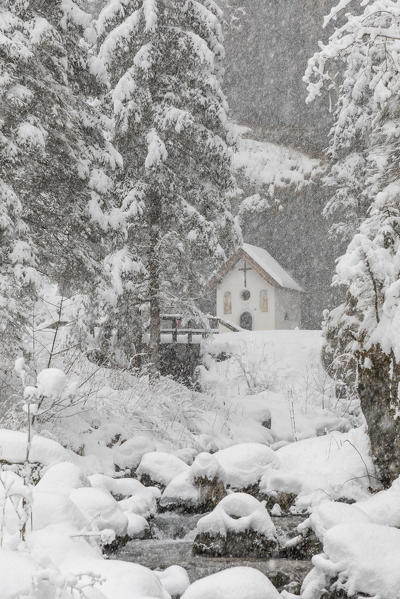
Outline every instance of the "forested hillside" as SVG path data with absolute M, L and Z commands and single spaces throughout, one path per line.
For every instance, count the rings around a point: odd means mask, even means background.
M 315 2 L 311 0 L 234 0 L 225 2 L 225 87 L 233 118 L 250 129 L 249 136 L 261 141 L 273 142 L 284 147 L 294 148 L 313 158 L 322 158 L 332 120 L 329 110 L 329 96 L 320 102 L 306 104 L 306 87 L 302 79 L 309 59 L 322 35 L 323 16 L 329 11 L 330 2 L 326 0 Z M 287 180 L 275 188 L 274 195 L 280 202 L 280 210 L 270 209 L 247 214 L 242 223 L 244 237 L 268 249 L 302 284 L 306 291 L 303 303 L 303 328 L 320 327 L 323 309 L 335 301 L 330 284 L 334 267 L 334 252 L 326 241 L 329 225 L 321 214 L 329 194 L 317 177 L 309 185 L 295 186 L 289 172 Z M 268 153 L 266 160 L 275 158 Z M 270 196 L 268 185 L 264 192 Z

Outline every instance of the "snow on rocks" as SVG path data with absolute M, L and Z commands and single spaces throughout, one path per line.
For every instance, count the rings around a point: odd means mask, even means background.
M 270 556 L 277 549 L 277 540 L 275 527 L 263 503 L 246 493 L 232 493 L 221 500 L 215 509 L 209 514 L 200 519 L 197 524 L 195 541 L 193 547 L 193 551 L 198 554 L 205 554 L 215 556 L 222 556 L 239 557 L 243 556 L 260 557 Z
M 114 498 L 106 491 L 102 489 L 88 487 L 84 488 L 75 489 L 71 492 L 70 497 L 72 501 L 85 516 L 93 528 L 99 531 L 106 529 L 112 529 L 117 537 L 123 537 L 127 535 L 128 525 L 128 519 Z
M 192 583 L 183 595 L 181 599 L 280 599 L 280 595 L 267 577 L 258 570 L 248 567 L 236 567 L 227 569 L 207 577 L 203 578 Z
M 101 572 L 104 582 L 98 588 L 100 592 L 104 595 L 106 599 L 170 599 L 170 595 L 163 586 L 158 576 L 149 569 L 141 565 L 117 560 L 98 560 L 97 567 L 97 571 Z M 95 571 L 96 564 L 92 564 L 92 569 Z
M 162 494 L 160 501 L 160 508 L 189 511 L 197 510 L 201 510 L 201 493 L 199 488 L 195 486 L 193 479 L 192 472 L 189 470 L 174 477 L 170 483 L 166 487 Z
M 60 462 L 47 468 L 36 486 L 36 490 L 69 494 L 74 489 L 91 486 L 89 480 L 79 467 L 71 462 Z
M 227 493 L 226 489 L 229 488 L 240 491 L 248 491 L 258 494 L 258 482 L 266 469 L 278 467 L 279 462 L 274 451 L 267 446 L 260 443 L 243 443 L 218 451 L 214 454 L 203 452 L 198 455 L 191 466 L 174 478 L 167 486 L 163 493 L 160 504 L 163 507 L 178 509 L 182 507 L 187 510 L 196 509 L 202 511 L 211 511 Z
M 298 526 L 298 532 L 304 532 L 311 529 L 319 539 L 323 540 L 324 536 L 328 530 L 339 524 L 354 523 L 370 523 L 371 519 L 366 513 L 355 504 L 348 504 L 340 502 L 326 501 L 316 506 L 309 517 Z
M 119 505 L 125 513 L 132 513 L 140 515 L 145 518 L 147 518 L 155 514 L 157 510 L 157 500 L 161 494 L 160 490 L 156 487 L 146 487 L 137 481 L 141 485 L 132 496 L 118 502 Z
M 166 487 L 172 480 L 174 478 L 180 474 L 189 471 L 189 466 L 175 455 L 163 452 L 156 451 L 144 454 L 137 469 L 136 473 L 142 483 L 146 484 L 146 486 L 153 486 Z
M 128 514 L 136 514 L 146 519 L 157 512 L 157 500 L 161 495 L 160 490 L 156 487 L 145 487 L 140 481 L 130 478 L 112 478 L 101 474 L 97 474 L 89 477 L 91 485 L 96 488 L 104 489 L 113 495 L 122 510 Z
M 364 500 L 357 502 L 356 506 L 361 510 L 375 523 L 400 528 L 400 478 L 397 478 L 392 484 L 390 488 L 379 492 L 371 496 Z
M 171 481 L 164 491 L 160 503 L 161 507 L 164 507 L 177 509 L 182 508 L 186 511 L 195 509 L 201 511 L 209 511 L 215 507 L 218 503 L 226 494 L 224 484 L 222 480 L 222 469 L 215 456 L 205 452 L 201 452 L 195 459 L 193 463 L 188 470 L 180 474 Z
M 0 549 L 0 597 L 3 599 L 15 599 L 16 597 L 31 596 L 32 584 L 33 578 L 37 571 L 36 565 L 29 555 Z
M 63 493 L 52 492 L 47 490 L 43 491 L 34 487 L 32 491 L 32 522 L 33 530 L 38 530 L 54 524 L 58 524 L 65 523 L 74 527 L 78 530 L 82 529 L 89 524 L 89 518 L 80 509 L 68 496 Z
M 312 559 L 314 568 L 305 579 L 302 589 L 302 599 L 319 599 L 325 588 L 338 593 L 338 597 L 343 595 L 354 596 L 360 593 L 387 599 L 398 599 L 400 586 L 400 570 L 397 566 L 400 562 L 400 531 L 396 528 L 359 522 L 342 524 L 332 527 L 324 536 L 324 553 L 316 556 Z
M 279 460 L 276 453 L 267 446 L 260 443 L 242 443 L 221 450 L 215 453 L 215 458 L 219 464 L 225 485 L 233 489 L 240 490 L 244 490 L 252 485 L 257 484 L 266 470 L 274 469 L 279 467 Z
M 147 436 L 143 435 L 139 435 L 120 444 L 122 445 L 116 446 L 113 450 L 113 457 L 114 463 L 118 470 L 130 469 L 132 473 L 135 471 L 145 453 L 153 452 L 155 449 L 155 444 L 153 440 Z
M 46 466 L 59 462 L 68 461 L 71 459 L 70 453 L 57 442 L 39 435 L 35 435 L 31 441 L 30 458 L 30 463 L 39 463 Z M 25 462 L 26 457 L 27 437 L 27 433 L 14 431 L 6 429 L 0 429 L 0 462 L 6 462 L 12 464 L 21 464 Z
M 280 494 L 292 494 L 294 499 L 297 494 L 296 505 L 300 510 L 305 509 L 329 498 L 335 499 L 344 498 L 348 500 L 362 500 L 368 496 L 368 488 L 375 485 L 374 467 L 370 455 L 369 440 L 363 427 L 344 433 L 337 432 L 317 438 L 307 439 L 290 444 L 276 451 L 280 464 L 279 470 L 266 470 L 260 482 L 260 491 L 274 501 L 280 503 L 279 498 Z
M 160 580 L 165 590 L 170 594 L 172 598 L 177 597 L 181 597 L 188 587 L 189 587 L 190 583 L 189 577 L 185 569 L 177 565 L 173 565 L 160 572 L 156 571 L 155 573 Z

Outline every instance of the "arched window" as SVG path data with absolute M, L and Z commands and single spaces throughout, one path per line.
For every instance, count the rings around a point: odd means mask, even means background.
M 268 298 L 268 293 L 266 289 L 260 291 L 260 308 L 262 312 L 267 312 L 269 311 Z
M 224 314 L 232 314 L 232 302 L 231 293 L 230 291 L 226 291 L 224 294 L 224 305 L 223 310 L 224 308 Z

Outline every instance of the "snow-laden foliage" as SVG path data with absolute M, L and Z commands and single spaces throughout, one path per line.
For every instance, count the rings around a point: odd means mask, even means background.
M 37 284 L 39 275 L 45 273 L 69 290 L 78 284 L 81 289 L 92 280 L 99 268 L 98 257 L 101 252 L 101 237 L 98 225 L 93 222 L 87 206 L 103 204 L 101 197 L 110 185 L 106 172 L 122 161 L 107 139 L 109 124 L 89 95 L 99 86 L 91 74 L 93 59 L 83 32 L 90 19 L 78 2 L 67 0 L 45 3 L 8 0 L 0 7 L 0 100 L 2 108 L 0 126 L 0 162 L 1 292 L 2 328 L 8 323 L 18 325 L 18 317 L 22 318 L 22 307 L 19 300 L 28 294 L 32 300 L 31 284 Z
M 114 306 L 122 330 L 126 328 L 125 306 L 129 305 L 129 320 L 137 322 L 140 329 L 141 315 L 149 305 L 151 341 L 154 362 L 158 362 L 154 352 L 158 344 L 160 308 L 194 312 L 194 298 L 201 296 L 202 286 L 215 268 L 238 243 L 240 236 L 233 219 L 227 194 L 234 189 L 231 167 L 231 147 L 235 140 L 228 121 L 226 100 L 221 89 L 221 73 L 220 60 L 223 56 L 220 11 L 214 3 L 203 1 L 130 0 L 108 2 L 100 13 L 96 25 L 99 43 L 98 62 L 102 65 L 109 86 L 115 125 L 115 142 L 124 159 L 124 168 L 117 184 L 119 207 L 109 214 L 109 225 L 122 234 L 106 264 L 115 294 L 105 298 Z
M 320 49 L 309 61 L 305 76 L 308 89 L 308 101 L 313 101 L 325 89 L 329 90 L 332 100 L 336 100 L 334 125 L 331 130 L 328 155 L 332 166 L 325 182 L 335 190 L 325 206 L 325 214 L 332 222 L 332 232 L 342 241 L 349 241 L 364 218 L 375 194 L 383 187 L 382 179 L 390 153 L 398 134 L 399 61 L 400 43 L 399 37 L 400 13 L 398 3 L 392 0 L 369 0 L 365 2 L 353 1 L 340 2 L 325 20 L 325 25 L 332 24 L 340 15 L 340 25 L 334 31 L 326 45 L 321 44 Z M 343 15 L 344 8 L 349 11 Z
M 400 472 L 400 462 L 391 458 L 398 453 L 399 402 L 398 385 L 400 379 L 398 335 L 400 274 L 399 253 L 399 178 L 398 167 L 400 122 L 399 117 L 400 79 L 400 9 L 398 3 L 390 0 L 372 0 L 354 4 L 354 10 L 345 15 L 343 24 L 337 28 L 326 45 L 310 60 L 306 74 L 310 101 L 325 87 L 334 88 L 337 66 L 343 67 L 336 111 L 336 121 L 332 130 L 329 152 L 333 165 L 330 176 L 339 189 L 327 205 L 327 211 L 335 213 L 336 229 L 344 238 L 353 236 L 343 257 L 339 259 L 333 284 L 346 286 L 345 303 L 327 315 L 326 324 L 329 354 L 337 364 L 337 370 L 347 370 L 346 379 L 356 383 L 369 428 L 373 450 L 385 481 L 389 482 Z M 351 7 L 353 3 L 341 2 L 331 14 L 332 19 L 343 7 Z

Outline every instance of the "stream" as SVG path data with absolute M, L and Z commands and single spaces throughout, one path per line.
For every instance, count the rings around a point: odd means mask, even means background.
M 310 561 L 293 560 L 277 558 L 263 560 L 259 559 L 207 557 L 192 554 L 192 545 L 195 535 L 196 522 L 206 514 L 182 514 L 174 512 L 158 513 L 151 521 L 151 539 L 130 541 L 112 557 L 116 559 L 138 563 L 153 570 L 157 569 L 162 570 L 172 565 L 179 565 L 186 569 L 191 582 L 233 566 L 247 566 L 256 568 L 269 577 L 271 581 L 279 591 L 284 590 L 297 593 L 304 578 L 312 566 Z M 278 535 L 282 537 L 293 531 L 304 518 L 296 516 L 284 516 L 272 518 L 277 529 Z

